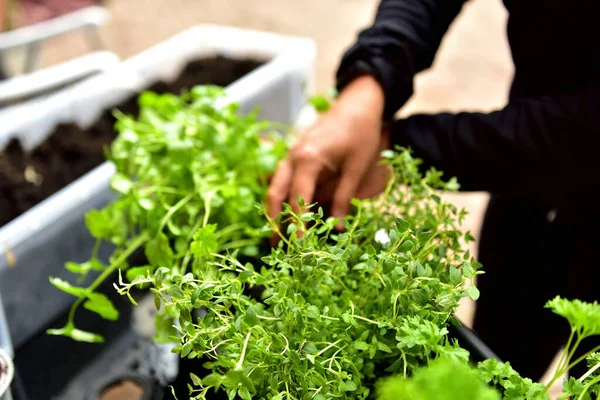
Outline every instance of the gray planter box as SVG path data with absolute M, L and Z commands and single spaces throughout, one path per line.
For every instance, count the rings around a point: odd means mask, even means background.
M 32 149 L 48 136 L 57 124 L 74 122 L 84 129 L 92 125 L 103 112 L 157 82 L 173 80 L 187 63 L 202 56 L 209 57 L 219 54 L 232 58 L 268 58 L 270 61 L 227 87 L 228 100 L 239 102 L 243 113 L 259 105 L 262 110 L 262 117 L 284 123 L 292 123 L 305 104 L 307 94 L 313 90 L 313 73 L 316 50 L 313 42 L 306 39 L 250 30 L 208 25 L 202 25 L 184 32 L 77 85 L 34 105 L 2 114 L 2 123 L 0 127 L 0 149 L 14 136 L 19 136 L 26 149 Z M 113 194 L 109 188 L 109 181 L 114 172 L 113 164 L 106 162 L 0 229 L 0 286 L 11 336 L 16 349 L 63 314 L 73 301 L 73 297 L 62 293 L 49 284 L 48 276 L 56 276 L 74 282 L 74 277 L 63 268 L 66 261 L 82 262 L 89 258 L 94 244 L 84 225 L 84 214 L 91 209 L 102 207 L 112 200 Z M 109 249 L 105 249 L 101 257 L 107 257 Z M 16 262 L 14 266 L 9 262 L 12 257 Z

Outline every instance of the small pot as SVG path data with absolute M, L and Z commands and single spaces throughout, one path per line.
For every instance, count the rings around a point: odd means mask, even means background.
M 105 380 L 92 388 L 85 397 L 85 400 L 99 400 L 103 399 L 118 400 L 161 400 L 163 396 L 163 389 L 156 381 L 151 378 L 134 373 L 130 373 L 112 377 Z M 112 389 L 113 393 L 109 395 L 108 391 Z
M 4 349 L 0 348 L 0 399 L 7 393 L 12 381 L 14 374 L 14 366 L 13 362 L 11 358 Z

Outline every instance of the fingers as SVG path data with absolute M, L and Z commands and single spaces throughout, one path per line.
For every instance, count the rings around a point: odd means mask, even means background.
M 281 161 L 271 181 L 267 195 L 267 210 L 270 218 L 275 219 L 282 210 L 282 204 L 288 196 L 289 190 L 293 175 L 293 170 L 291 161 L 288 159 Z
M 288 202 L 296 213 L 300 212 L 300 208 L 297 200 L 299 196 L 307 205 L 313 201 L 315 190 L 320 173 L 323 167 L 319 162 L 314 160 L 310 154 L 305 154 L 301 151 L 295 158 L 294 170 Z
M 336 218 L 342 218 L 346 217 L 350 209 L 351 204 L 351 200 L 355 197 L 368 163 L 360 159 L 359 159 L 349 161 L 352 162 L 345 168 L 344 168 L 337 188 L 334 195 L 332 207 L 332 215 Z M 343 220 L 336 225 L 336 229 L 343 230 L 344 226 Z

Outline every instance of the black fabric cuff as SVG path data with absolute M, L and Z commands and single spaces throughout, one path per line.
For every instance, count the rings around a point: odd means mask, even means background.
M 370 48 L 359 41 L 345 53 L 336 74 L 336 88 L 339 92 L 358 76 L 366 74 L 372 75 L 381 85 L 384 91 L 385 103 L 383 119 L 390 122 L 398 110 L 406 103 L 413 93 L 413 74 L 410 67 L 410 62 L 404 52 L 400 52 L 392 47 L 388 48 Z M 407 66 L 406 70 L 401 70 L 399 66 Z

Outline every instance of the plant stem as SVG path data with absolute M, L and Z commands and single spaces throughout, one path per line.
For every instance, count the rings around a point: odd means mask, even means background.
M 260 240 L 254 239 L 245 239 L 243 240 L 231 241 L 221 247 L 221 251 L 228 250 L 234 248 L 238 248 L 248 246 L 256 245 L 260 244 Z
M 580 362 L 584 360 L 592 353 L 599 351 L 600 351 L 600 344 L 593 349 L 580 357 L 576 360 L 570 364 L 569 363 L 568 369 L 570 369 L 572 368 Z
M 571 367 L 568 366 L 570 362 L 573 357 L 575 352 L 583 339 L 578 331 L 577 335 L 577 339 L 574 345 L 572 345 L 568 355 L 564 363 L 563 368 L 563 372 L 567 372 Z
M 97 259 L 98 252 L 102 242 L 102 239 L 97 239 L 95 243 L 94 247 L 92 251 L 92 254 L 91 258 L 92 260 Z
M 575 329 L 573 328 L 572 327 L 570 336 L 566 345 L 559 361 L 557 371 L 562 369 L 564 367 L 563 364 L 565 363 L 566 357 L 568 353 L 573 339 L 575 334 Z
M 352 317 L 375 325 L 379 325 L 380 324 L 376 321 L 360 316 L 356 315 L 352 315 Z
M 170 208 L 163 218 L 160 225 L 159 232 L 161 232 L 162 231 L 169 220 L 173 215 L 176 212 L 194 197 L 195 193 L 190 193 L 177 202 L 174 206 Z
M 128 248 L 110 265 L 97 277 L 87 289 L 88 292 L 92 292 L 109 276 L 136 250 L 147 241 L 147 237 L 144 235 L 140 235 L 137 239 L 133 240 Z M 85 297 L 80 297 L 72 304 L 68 317 L 68 323 L 66 324 L 74 325 L 74 319 L 75 313 L 80 304 L 87 298 Z
M 593 373 L 599 368 L 600 368 L 600 362 L 595 365 L 583 375 L 578 379 L 581 381 L 583 381 Z
M 581 394 L 579 395 L 578 400 L 582 400 L 584 397 L 584 396 L 592 386 L 600 382 L 600 376 L 599 376 L 595 378 L 590 382 L 590 383 L 585 386 Z
M 204 215 L 202 227 L 203 227 L 207 226 L 211 211 L 211 209 L 210 204 L 215 191 L 211 191 L 211 192 L 207 194 L 204 200 L 205 211 L 205 215 Z
M 242 229 L 248 225 L 241 223 L 236 223 L 225 227 L 214 233 L 215 237 L 219 238 L 222 236 L 238 230 Z
M 570 363 L 567 367 L 561 368 L 557 368 L 555 375 L 551 381 L 546 385 L 546 391 L 549 390 L 552 385 L 566 372 L 571 369 L 576 365 L 587 358 L 590 354 L 600 350 L 600 345 L 598 346 L 597 346 L 593 349 L 580 357 L 576 360 Z M 564 350 L 567 351 L 567 349 Z
M 242 366 L 245 356 L 247 350 L 247 346 L 250 338 L 251 336 L 251 332 L 247 332 L 249 333 L 247 334 L 244 342 L 243 345 L 242 353 L 240 358 L 236 365 L 236 370 L 241 370 Z

